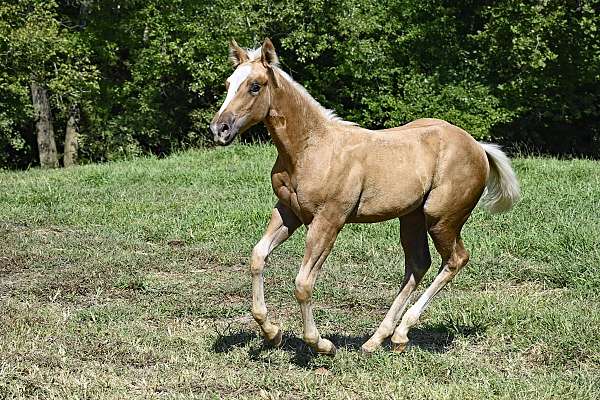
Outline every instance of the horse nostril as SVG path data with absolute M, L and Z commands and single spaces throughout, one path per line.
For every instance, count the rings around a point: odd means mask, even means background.
M 229 125 L 226 123 L 224 123 L 220 125 L 220 127 L 219 132 L 222 133 L 229 131 Z

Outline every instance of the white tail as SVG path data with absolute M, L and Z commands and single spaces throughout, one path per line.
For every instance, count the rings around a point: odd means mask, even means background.
M 511 166 L 510 160 L 508 158 L 498 145 L 485 143 L 480 143 L 486 152 L 490 168 L 490 172 L 486 183 L 486 187 L 480 201 L 481 205 L 490 213 L 498 213 L 508 211 L 520 198 L 520 187 L 516 176 Z

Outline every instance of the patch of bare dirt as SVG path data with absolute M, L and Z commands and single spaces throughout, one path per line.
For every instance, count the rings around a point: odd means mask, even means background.
M 30 263 L 26 257 L 19 255 L 14 255 L 4 256 L 0 255 L 0 276 L 7 275 L 24 272 L 28 270 Z

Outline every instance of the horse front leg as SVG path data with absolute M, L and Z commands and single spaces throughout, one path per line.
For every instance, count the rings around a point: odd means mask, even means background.
M 300 305 L 303 322 L 303 337 L 305 342 L 318 353 L 334 355 L 336 351 L 335 346 L 328 340 L 321 337 L 315 323 L 312 311 L 312 296 L 315 283 L 318 273 L 326 258 L 330 253 L 339 231 L 343 224 L 332 223 L 330 218 L 316 216 L 311 223 L 308 228 L 305 253 L 301 267 L 295 280 L 295 296 Z
M 301 225 L 301 221 L 297 217 L 292 211 L 280 202 L 278 202 L 273 209 L 271 219 L 263 236 L 253 249 L 250 268 L 252 276 L 252 315 L 260 327 L 264 338 L 273 346 L 279 346 L 282 341 L 282 334 L 280 328 L 269 320 L 264 297 L 264 282 L 263 273 L 267 258 L 272 251 L 279 245 L 289 238 L 294 231 Z

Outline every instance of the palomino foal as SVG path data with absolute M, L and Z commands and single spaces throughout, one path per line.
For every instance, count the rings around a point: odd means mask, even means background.
M 306 250 L 295 284 L 295 295 L 301 307 L 305 341 L 319 353 L 334 354 L 336 349 L 330 341 L 321 337 L 314 321 L 311 298 L 317 276 L 341 229 L 347 223 L 379 222 L 393 218 L 400 218 L 400 236 L 405 258 L 405 276 L 398 294 L 380 326 L 362 348 L 366 352 L 372 352 L 390 335 L 394 350 L 403 351 L 409 340 L 407 334 L 434 297 L 464 266 L 470 257 L 460 237 L 461 228 L 481 198 L 482 206 L 491 212 L 507 211 L 519 198 L 519 186 L 509 160 L 497 146 L 479 143 L 463 130 L 442 120 L 421 119 L 400 127 L 378 131 L 367 130 L 340 119 L 324 108 L 297 83 L 278 67 L 278 58 L 271 42 L 268 38 L 258 50 L 243 50 L 233 40 L 230 45 L 230 55 L 236 71 L 227 79 L 227 97 L 210 125 L 216 142 L 222 145 L 230 144 L 237 134 L 260 122 L 265 122 L 279 155 L 271 172 L 273 190 L 278 198 L 265 233 L 253 250 L 251 260 L 252 288 L 252 313 L 267 341 L 278 346 L 282 340 L 281 329 L 270 321 L 264 299 L 263 272 L 268 255 L 301 225 L 307 226 Z M 420 282 L 431 264 L 427 234 L 431 237 L 442 259 L 442 265 L 435 279 L 413 306 L 403 314 L 410 295 Z

